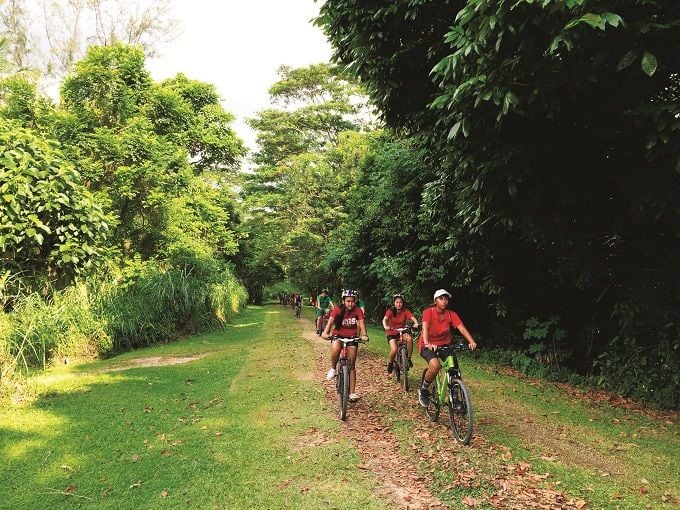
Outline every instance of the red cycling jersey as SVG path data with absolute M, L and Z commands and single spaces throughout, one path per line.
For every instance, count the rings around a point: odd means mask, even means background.
M 337 336 L 348 338 L 357 337 L 359 333 L 358 324 L 358 320 L 364 320 L 364 314 L 359 307 L 355 306 L 352 310 L 345 310 L 341 325 L 337 323 L 338 319 L 342 312 L 341 306 L 337 306 L 330 312 L 330 316 L 334 321 L 333 323 L 335 327 L 334 334 Z
M 389 328 L 404 328 L 407 320 L 412 320 L 414 317 L 411 311 L 407 309 L 403 308 L 395 315 L 393 312 L 392 306 L 386 310 L 385 315 L 387 319 L 387 324 Z M 397 335 L 400 333 L 393 329 L 389 329 L 385 332 L 387 336 Z
M 457 328 L 463 324 L 456 312 L 449 310 L 445 310 L 440 314 L 436 307 L 431 307 L 424 310 L 422 320 L 422 324 L 428 323 L 428 343 L 437 346 L 447 345 L 451 343 L 450 327 Z M 424 342 L 422 334 L 418 346 L 420 352 L 424 347 Z

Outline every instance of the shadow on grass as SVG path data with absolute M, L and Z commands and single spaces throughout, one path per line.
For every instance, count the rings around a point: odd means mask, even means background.
M 127 508 L 172 507 L 210 494 L 210 480 L 220 468 L 214 461 L 214 450 L 219 450 L 219 428 L 226 426 L 225 407 L 227 389 L 246 361 L 246 351 L 240 348 L 242 335 L 237 335 L 225 342 L 224 332 L 200 335 L 181 345 L 169 344 L 150 349 L 142 349 L 98 363 L 92 363 L 78 367 L 59 367 L 54 374 L 48 373 L 38 377 L 48 388 L 35 400 L 0 415 L 0 450 L 3 460 L 0 470 L 1 485 L 0 508 Z M 102 369 L 150 353 L 191 352 L 207 348 L 214 351 L 215 355 L 181 365 L 143 367 L 103 373 Z

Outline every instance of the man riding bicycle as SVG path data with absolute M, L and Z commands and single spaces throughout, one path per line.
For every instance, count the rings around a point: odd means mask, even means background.
M 356 292 L 350 289 L 342 291 L 342 300 L 341 305 L 336 307 L 331 311 L 327 325 L 321 336 L 325 339 L 331 339 L 331 330 L 336 337 L 348 338 L 360 337 L 364 341 L 368 339 L 364 321 L 364 314 L 356 305 Z M 356 402 L 360 396 L 355 392 L 356 378 L 356 372 L 355 367 L 358 348 L 358 342 L 351 342 L 346 345 L 350 368 L 349 401 Z M 330 381 L 336 374 L 335 368 L 338 362 L 343 343 L 334 339 L 331 348 L 331 366 L 325 378 Z
M 326 311 L 333 308 L 333 303 L 331 298 L 328 294 L 328 289 L 322 289 L 320 294 L 317 298 L 316 303 L 316 327 L 317 335 L 321 335 L 322 331 L 321 324 L 322 326 L 322 318 Z
M 440 347 L 452 344 L 451 327 L 458 329 L 468 343 L 470 350 L 474 350 L 477 345 L 472 336 L 463 324 L 456 312 L 446 309 L 451 295 L 445 289 L 439 289 L 434 294 L 434 305 L 424 310 L 422 318 L 422 332 L 419 342 L 419 351 L 421 355 L 428 363 L 428 367 L 423 379 L 422 385 L 419 391 L 419 401 L 421 406 L 427 407 L 430 385 L 439 371 L 441 366 L 437 351 Z
M 394 366 L 394 361 L 397 354 L 399 337 L 399 333 L 396 329 L 405 327 L 407 321 L 412 321 L 414 327 L 418 328 L 418 321 L 411 311 L 405 308 L 405 302 L 403 294 L 400 293 L 393 296 L 393 303 L 391 307 L 387 309 L 382 321 L 383 328 L 385 329 L 390 350 L 387 368 L 387 373 L 392 373 Z M 406 332 L 401 336 L 406 342 L 409 362 L 409 366 L 412 367 L 411 358 L 413 347 L 413 341 L 411 335 Z

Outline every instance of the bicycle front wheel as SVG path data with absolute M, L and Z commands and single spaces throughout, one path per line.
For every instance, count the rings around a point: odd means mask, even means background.
M 406 347 L 402 345 L 399 351 L 399 363 L 402 368 L 402 379 L 401 384 L 404 391 L 408 393 L 409 387 L 408 374 L 409 366 L 408 353 Z
M 455 439 L 460 443 L 464 445 L 469 445 L 473 432 L 473 417 L 472 406 L 469 391 L 461 379 L 455 378 L 450 380 L 448 400 L 448 408 L 450 420 L 450 428 Z
M 349 398 L 349 367 L 345 364 L 341 365 L 339 373 L 337 375 L 338 379 L 339 401 L 339 415 L 341 420 L 346 420 L 347 416 L 347 409 Z
M 393 363 L 393 369 L 397 383 L 401 381 L 402 373 L 402 368 L 400 364 L 401 363 L 399 354 L 397 354 L 397 355 L 392 363 Z
M 430 386 L 429 396 L 427 403 L 427 407 L 425 407 L 425 411 L 430 420 L 430 421 L 434 422 L 438 419 L 440 412 L 439 393 L 438 389 L 439 385 L 438 377 L 437 376 Z M 425 368 L 421 377 L 421 388 L 427 368 L 426 370 Z

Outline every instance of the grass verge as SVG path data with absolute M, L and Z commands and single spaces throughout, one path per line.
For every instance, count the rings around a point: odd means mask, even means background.
M 314 361 L 311 346 L 299 340 L 299 327 L 277 307 L 251 307 L 223 332 L 197 336 L 183 341 L 131 352 L 102 362 L 51 369 L 30 381 L 38 398 L 22 405 L 5 408 L 0 415 L 0 450 L 4 458 L 0 468 L 3 490 L 0 506 L 13 509 L 64 508 L 251 508 L 255 509 L 290 508 L 387 508 L 385 503 L 372 495 L 376 482 L 369 473 L 358 469 L 359 455 L 341 436 L 339 425 L 324 400 L 321 385 L 309 377 Z M 137 357 L 200 356 L 205 357 L 183 364 L 120 369 Z

